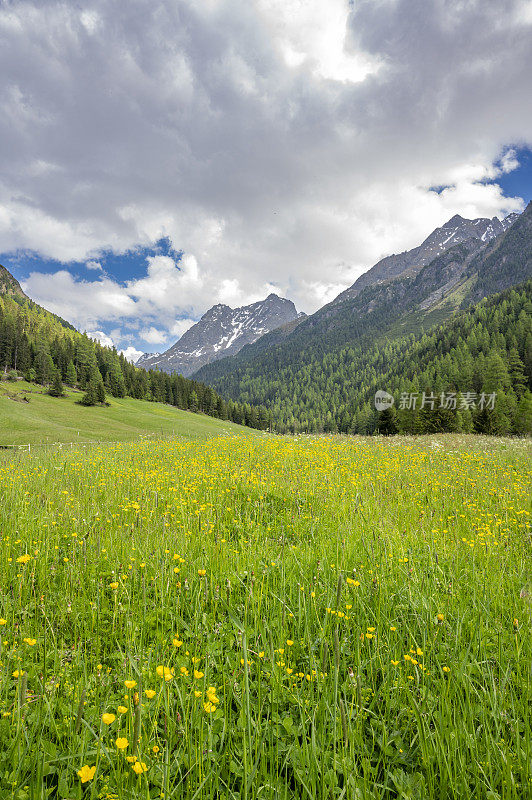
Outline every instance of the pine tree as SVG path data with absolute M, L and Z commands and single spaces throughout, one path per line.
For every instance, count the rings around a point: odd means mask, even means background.
M 48 391 L 48 395 L 55 397 L 64 397 L 64 390 L 60 372 L 57 369 L 53 377 L 53 381 L 52 385 Z
M 125 397 L 126 393 L 126 388 L 123 374 L 118 363 L 115 363 L 111 368 L 108 374 L 109 378 L 109 386 L 111 394 L 115 397 L 120 398 Z
M 83 405 L 88 406 L 92 406 L 96 405 L 97 401 L 96 388 L 92 381 L 89 381 L 85 393 L 79 402 Z
M 198 410 L 198 396 L 196 392 L 192 391 L 189 398 L 188 406 L 189 410 L 193 412 L 197 412 Z
M 515 411 L 513 423 L 513 432 L 521 436 L 527 436 L 532 435 L 532 394 L 530 391 L 526 391 L 519 401 Z
M 508 355 L 508 371 L 510 376 L 512 388 L 519 399 L 527 389 L 527 380 L 525 374 L 525 366 L 519 356 L 517 349 L 513 346 Z
M 383 435 L 393 435 L 398 433 L 399 429 L 397 419 L 397 411 L 391 406 L 381 411 L 380 410 L 377 425 L 377 431 Z
M 105 388 L 102 379 L 96 383 L 95 389 L 95 393 L 96 401 L 101 404 L 105 404 L 106 400 Z
M 69 360 L 66 371 L 65 381 L 67 385 L 73 387 L 76 385 L 77 379 L 76 369 L 72 360 Z

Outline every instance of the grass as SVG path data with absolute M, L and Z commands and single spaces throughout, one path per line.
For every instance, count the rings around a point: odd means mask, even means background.
M 412 798 L 436 800 L 529 798 L 532 790 L 531 659 L 530 441 L 445 436 L 390 440 L 335 437 L 223 437 L 202 441 L 159 441 L 5 456 L 0 467 L 1 660 L 0 683 L 0 797 L 30 800 L 45 798 L 255 798 L 263 800 Z
M 109 407 L 84 407 L 77 403 L 83 393 L 67 388 L 67 397 L 53 398 L 37 385 L 24 382 L 0 382 L 0 446 L 29 444 L 36 445 L 72 442 L 125 441 L 145 436 L 176 435 L 192 439 L 230 434 L 255 433 L 232 423 L 203 415 L 180 410 L 168 405 L 126 398 L 109 398 Z

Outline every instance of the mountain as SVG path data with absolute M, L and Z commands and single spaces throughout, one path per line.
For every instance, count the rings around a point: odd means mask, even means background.
M 438 254 L 422 267 L 403 261 L 404 270 L 398 276 L 381 279 L 340 297 L 300 323 L 291 334 L 266 349 L 262 340 L 245 348 L 237 355 L 203 367 L 194 376 L 227 396 L 246 402 L 265 404 L 271 410 L 279 430 L 347 430 L 346 425 L 353 415 L 353 400 L 368 382 L 372 371 L 370 351 L 381 370 L 386 359 L 385 354 L 388 343 L 410 337 L 420 337 L 437 325 L 444 323 L 464 308 L 485 297 L 523 282 L 532 276 L 532 202 L 522 214 L 506 220 L 505 229 L 495 239 L 488 224 L 461 227 L 481 233 L 446 248 L 446 237 L 429 237 L 429 246 L 438 246 Z M 447 225 L 448 236 L 458 227 L 454 218 Z
M 0 265 L 0 295 L 8 295 L 12 297 L 16 297 L 22 299 L 28 299 L 20 286 L 19 282 L 10 274 L 6 268 Z
M 252 343 L 268 332 L 297 320 L 299 316 L 293 302 L 271 293 L 265 300 L 234 309 L 224 304 L 217 304 L 207 311 L 196 324 L 186 331 L 178 341 L 163 353 L 145 354 L 138 359 L 135 365 L 148 369 L 156 368 L 167 373 L 177 373 L 188 376 L 207 364 L 230 355 L 238 353 L 244 346 Z
M 476 240 L 485 243 L 505 232 L 520 215 L 512 213 L 501 221 L 497 217 L 489 218 L 466 219 L 458 215 L 453 216 L 447 223 L 436 229 L 417 247 L 399 254 L 394 254 L 384 258 L 357 279 L 355 283 L 336 298 L 333 303 L 341 302 L 352 299 L 366 287 L 370 285 L 392 279 L 406 273 L 413 275 L 445 251 L 458 244 L 471 240 Z

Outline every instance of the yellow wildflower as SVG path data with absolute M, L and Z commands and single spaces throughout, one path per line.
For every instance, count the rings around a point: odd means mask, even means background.
M 84 765 L 77 773 L 80 778 L 82 783 L 85 783 L 93 779 L 96 771 L 96 766 L 90 767 L 88 765 Z
M 169 681 L 173 678 L 174 674 L 174 670 L 166 666 L 160 665 L 156 667 L 156 672 L 159 677 L 164 678 L 165 681 Z

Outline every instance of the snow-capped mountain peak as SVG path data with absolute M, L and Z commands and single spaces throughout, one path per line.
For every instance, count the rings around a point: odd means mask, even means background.
M 204 365 L 229 355 L 235 354 L 247 344 L 254 342 L 263 335 L 297 318 L 298 314 L 293 302 L 271 293 L 266 299 L 249 305 L 233 309 L 226 305 L 219 303 L 210 308 L 196 324 L 186 331 L 178 341 L 162 354 L 144 354 L 136 363 L 146 369 L 157 368 L 168 373 L 177 372 L 185 376 L 191 375 Z
M 421 244 L 411 250 L 385 257 L 370 269 L 361 275 L 353 285 L 339 295 L 333 302 L 334 303 L 354 298 L 363 289 L 368 286 L 405 275 L 413 275 L 447 250 L 454 246 L 473 239 L 485 243 L 505 232 L 520 215 L 513 213 L 501 220 L 497 217 L 489 218 L 466 219 L 457 214 L 440 227 L 435 229 Z

